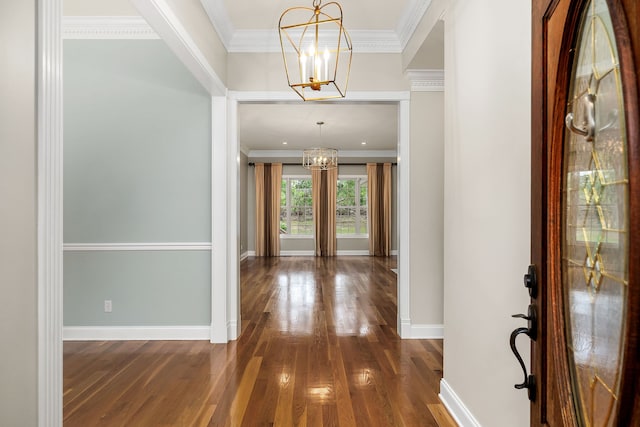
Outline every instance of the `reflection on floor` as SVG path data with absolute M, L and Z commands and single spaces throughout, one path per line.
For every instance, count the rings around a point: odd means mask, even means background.
M 67 342 L 64 346 L 64 426 L 122 425 L 155 426 L 415 426 L 447 427 L 455 425 L 437 398 L 442 369 L 442 340 L 400 340 L 396 333 L 396 276 L 390 269 L 396 266 L 396 258 L 350 257 L 326 258 L 290 257 L 286 258 L 251 258 L 242 263 L 242 296 L 243 332 L 240 340 L 224 345 L 197 342 Z

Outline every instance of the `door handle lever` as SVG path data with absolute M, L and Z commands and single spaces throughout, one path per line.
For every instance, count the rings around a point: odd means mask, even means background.
M 534 342 L 537 338 L 537 311 L 535 306 L 532 304 L 528 306 L 528 311 L 527 315 L 523 314 L 515 314 L 511 316 L 514 318 L 520 318 L 524 319 L 528 321 L 528 325 L 525 332 L 520 333 L 526 333 Z
M 511 333 L 510 340 L 510 346 L 512 351 L 520 365 L 523 371 L 524 377 L 524 381 L 520 384 L 515 385 L 515 389 L 527 389 L 528 393 L 528 397 L 531 402 L 535 400 L 536 385 L 535 378 L 533 375 L 527 373 L 527 370 L 523 360 L 516 346 L 516 340 L 519 335 L 524 334 L 528 336 L 533 340 L 536 340 L 537 336 L 537 311 L 535 305 L 529 305 L 527 315 L 519 314 L 512 315 L 512 317 L 526 319 L 528 322 L 528 327 L 521 327 L 516 329 Z

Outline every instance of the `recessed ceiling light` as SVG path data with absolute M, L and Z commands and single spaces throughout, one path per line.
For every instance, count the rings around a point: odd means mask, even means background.
M 367 145 L 367 142 L 366 141 L 362 141 L 361 144 L 362 145 Z
M 282 145 L 286 145 L 289 143 L 287 141 L 283 141 L 282 144 Z

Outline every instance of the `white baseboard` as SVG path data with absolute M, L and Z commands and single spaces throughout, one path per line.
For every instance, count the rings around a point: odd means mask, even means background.
M 401 339 L 410 339 L 411 337 L 411 323 L 410 319 L 400 319 L 400 328 L 399 335 Z
M 280 250 L 280 256 L 315 256 L 315 251 L 311 250 Z M 337 256 L 368 256 L 369 254 L 368 250 L 337 250 Z M 255 251 L 245 251 L 241 256 L 241 261 L 249 257 L 255 257 L 256 255 Z M 392 256 L 397 256 L 399 251 L 394 250 L 389 254 Z
M 63 341 L 108 341 L 131 340 L 210 340 L 211 331 L 209 325 L 205 326 L 128 326 L 118 327 L 108 326 L 86 327 L 63 327 Z
M 398 254 L 398 250 L 391 250 L 390 255 L 393 256 L 397 256 Z
M 410 336 L 407 338 L 414 339 L 444 339 L 444 325 L 440 324 L 411 324 L 410 327 Z
M 315 256 L 315 251 L 311 250 L 281 250 L 280 252 L 280 256 Z
M 249 251 L 246 251 L 242 253 L 240 257 L 240 262 L 241 262 L 248 258 L 249 254 Z
M 450 414 L 460 427 L 482 427 L 481 425 L 467 408 L 462 401 L 444 379 L 441 379 L 440 384 L 440 389 L 439 398 L 447 409 Z
M 233 321 L 229 321 L 227 324 L 227 334 L 229 341 L 234 341 L 238 339 L 239 335 L 238 325 L 236 321 L 235 320 Z
M 337 252 L 337 256 L 369 256 L 369 251 L 367 250 L 338 250 Z

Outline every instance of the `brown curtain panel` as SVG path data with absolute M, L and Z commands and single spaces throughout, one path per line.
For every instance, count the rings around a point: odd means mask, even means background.
M 316 256 L 335 256 L 337 247 L 336 232 L 336 204 L 337 182 L 337 168 L 325 171 L 319 170 L 312 170 L 312 204 L 314 224 L 314 228 L 315 250 Z
M 276 163 L 272 164 L 256 163 L 255 168 L 256 206 L 256 240 L 255 244 L 256 252 L 256 256 L 279 256 L 280 252 L 280 229 L 279 225 L 280 221 L 280 205 L 282 173 L 282 164 Z
M 371 256 L 389 256 L 391 251 L 391 163 L 378 164 L 374 163 L 367 163 L 368 187 L 369 238 L 369 252 Z

